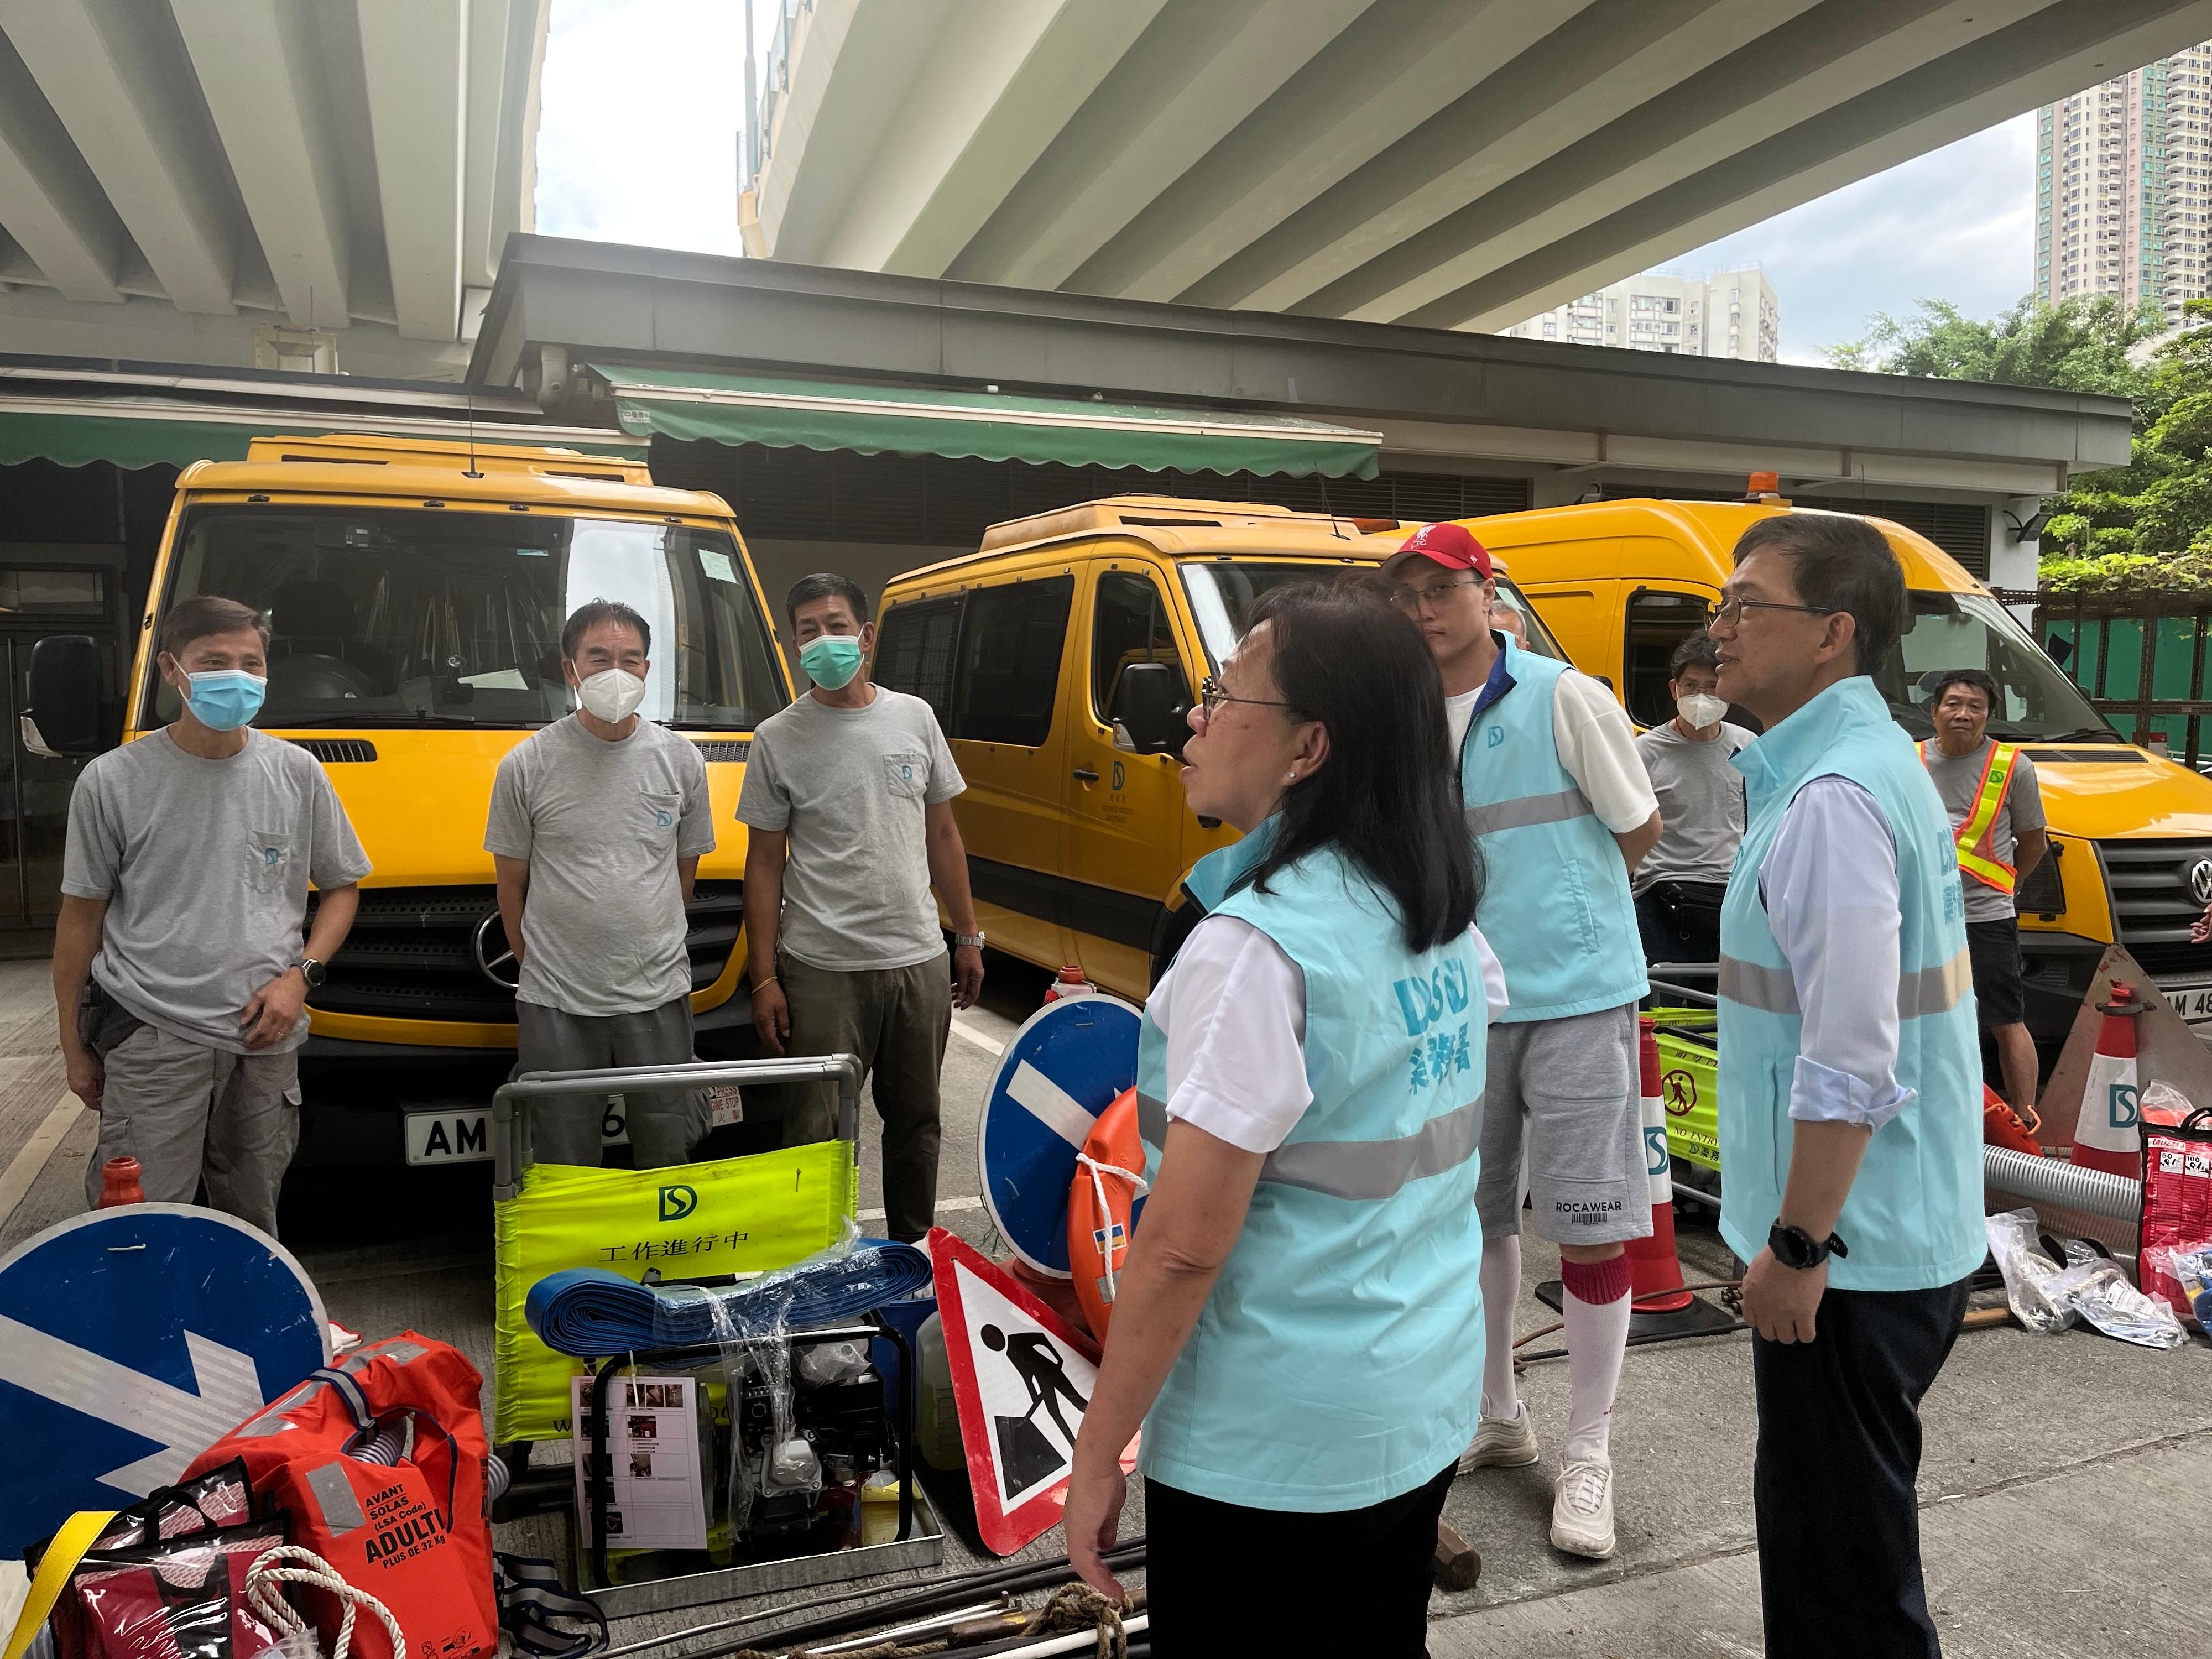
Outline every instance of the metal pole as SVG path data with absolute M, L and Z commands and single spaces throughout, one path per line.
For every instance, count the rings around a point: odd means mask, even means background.
M 757 178 L 759 163 L 758 102 L 758 77 L 755 43 L 754 23 L 755 0 L 739 0 L 744 14 L 745 64 L 744 123 L 739 184 L 740 193 L 752 187 Z

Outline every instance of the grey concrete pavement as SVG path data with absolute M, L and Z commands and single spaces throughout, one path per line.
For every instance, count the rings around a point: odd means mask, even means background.
M 2134 1348 L 2080 1330 L 2044 1338 L 2008 1328 L 1966 1333 L 1928 1401 L 1923 1518 L 1931 1596 L 1948 1652 L 1967 1656 L 2212 1655 L 2195 1565 L 2212 1483 L 2212 1352 L 2200 1338 L 2172 1355 Z M 1753 1431 L 1747 1337 L 1737 1334 L 1631 1351 L 1613 1430 L 1620 1550 L 1607 1564 L 1582 1563 L 1552 1551 L 1545 1534 L 1567 1384 L 1564 1362 L 1536 1360 L 1522 1374 L 1545 1456 L 1530 1469 L 1484 1471 L 1455 1484 L 1446 1514 L 1486 1556 L 1484 1577 L 1472 1592 L 1433 1599 L 1432 1651 L 1438 1655 L 1705 1656 L 1759 1652 L 1756 1562 L 1749 1494 Z M 373 1335 L 410 1327 L 455 1343 L 488 1370 L 491 1361 L 490 1208 L 483 1166 L 357 1175 L 298 1173 L 286 1199 L 286 1239 L 319 1284 L 332 1317 Z M 1037 1005 L 1045 976 L 994 957 L 984 1006 L 961 1014 L 946 1055 L 940 1220 L 972 1242 L 989 1244 L 989 1221 L 977 1204 L 974 1136 L 995 1048 Z M 0 964 L 0 1171 L 52 1113 L 58 1085 L 41 1030 L 44 964 Z M 94 1122 L 84 1113 L 70 1119 L 21 1201 L 0 1223 L 0 1249 L 76 1211 Z M 1682 1220 L 1682 1259 L 1692 1279 L 1726 1277 L 1729 1258 L 1706 1219 Z M 1558 1273 L 1555 1255 L 1528 1237 L 1517 1327 L 1531 1333 L 1553 1318 L 1532 1290 Z M 503 1547 L 566 1559 L 565 1526 L 550 1515 L 501 1528 Z M 863 1212 L 881 1205 L 872 1105 L 864 1110 L 861 1146 Z M 727 1608 L 623 1622 L 622 1640 L 705 1622 Z M 957 1538 L 946 1540 L 945 1571 L 982 1563 Z M 1054 1531 L 1024 1553 L 1049 1557 L 1064 1547 Z M 1133 1492 L 1124 1534 L 1142 1530 L 1141 1494 Z

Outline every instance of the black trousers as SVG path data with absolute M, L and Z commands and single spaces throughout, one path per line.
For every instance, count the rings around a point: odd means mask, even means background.
M 1455 1470 L 1449 1465 L 1428 1484 L 1369 1508 L 1330 1513 L 1290 1512 L 1244 1507 L 1204 1498 L 1148 1480 L 1146 1483 L 1146 1589 L 1152 1652 L 1161 1659 L 1255 1653 L 1372 1659 L 1420 1659 L 1426 1655 L 1426 1619 L 1437 1526 Z
M 1753 1479 L 1766 1653 L 1773 1659 L 1936 1659 L 1941 1647 L 1927 1608 L 1920 1553 L 1916 1485 L 1923 1444 L 1918 1406 L 1953 1347 L 1967 1302 L 1967 1284 L 1897 1293 L 1828 1290 L 1819 1306 L 1814 1342 L 1787 1345 L 1752 1338 L 1759 1424 Z
M 1711 963 L 1718 958 L 1719 904 L 1726 890 L 1724 884 L 1663 881 L 1655 883 L 1632 901 L 1646 963 Z

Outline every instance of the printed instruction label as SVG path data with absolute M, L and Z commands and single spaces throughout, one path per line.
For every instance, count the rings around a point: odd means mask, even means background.
M 608 1386 L 606 1449 L 611 1468 L 612 1495 L 607 1516 L 606 1541 L 612 1549 L 706 1549 L 707 1522 L 695 1376 L 639 1376 L 615 1378 Z M 591 1508 L 584 1481 L 589 1438 L 583 1426 L 589 1410 L 592 1378 L 580 1375 L 571 1379 L 576 1503 L 583 1535 L 589 1537 Z

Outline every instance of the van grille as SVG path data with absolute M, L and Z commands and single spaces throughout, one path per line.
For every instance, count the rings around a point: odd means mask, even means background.
M 2192 945 L 2188 940 L 2189 927 L 2203 912 L 2206 902 L 2196 895 L 2192 873 L 2199 864 L 2212 864 L 2212 840 L 2107 840 L 2096 843 L 2112 894 L 2118 938 L 2149 974 L 2212 973 L 2212 946 Z
M 495 887 L 484 885 L 363 889 L 356 922 L 329 968 L 328 981 L 311 1000 L 313 1007 L 326 1012 L 391 1018 L 479 1024 L 511 1024 L 515 1018 L 514 992 L 487 979 L 477 966 L 475 947 L 478 929 L 489 919 L 487 956 L 500 955 L 504 936 L 498 921 Z M 694 993 L 720 979 L 737 940 L 742 921 L 742 883 L 703 880 L 696 884 L 686 940 Z

